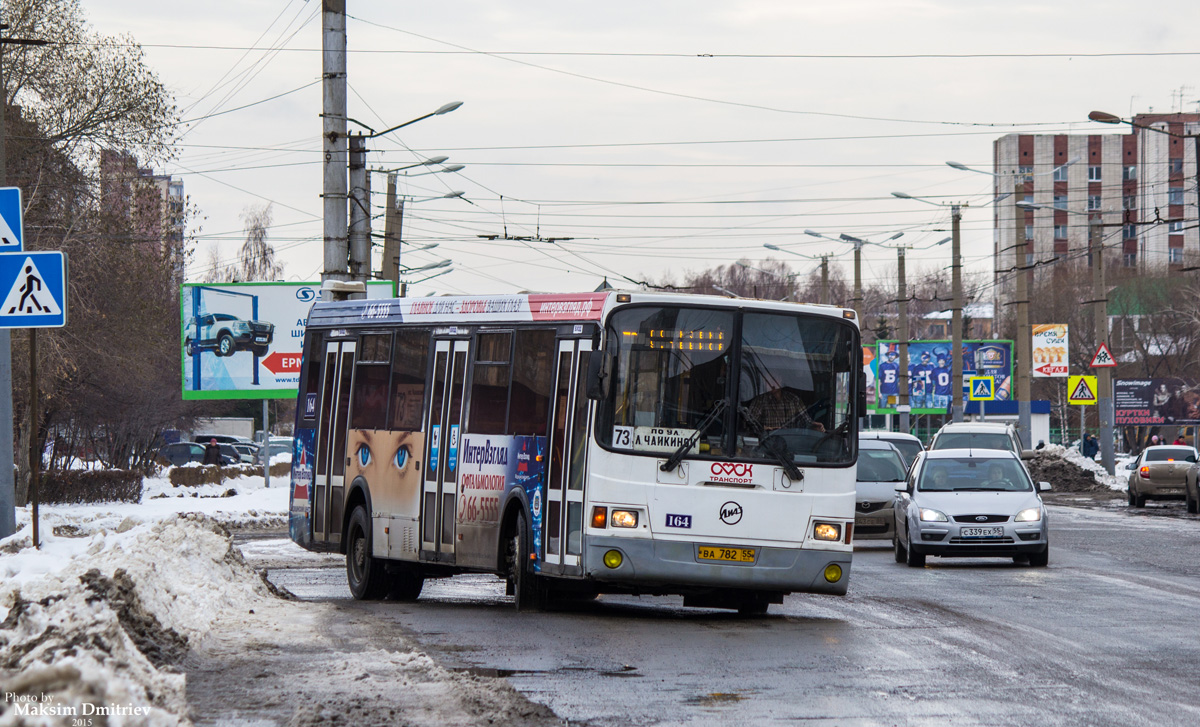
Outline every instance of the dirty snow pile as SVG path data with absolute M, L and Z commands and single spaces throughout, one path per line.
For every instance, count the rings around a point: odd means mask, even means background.
M 68 724 L 93 716 L 93 724 L 126 725 L 170 725 L 188 723 L 184 676 L 176 667 L 191 642 L 208 633 L 217 617 L 232 610 L 244 613 L 279 592 L 245 563 L 222 526 L 200 514 L 141 524 L 128 520 L 110 530 L 101 519 L 79 521 L 74 530 L 43 531 L 41 549 L 32 549 L 29 525 L 0 543 L 0 604 L 8 610 L 0 628 L 0 725 Z
M 1125 491 L 1127 487 L 1128 471 L 1123 468 L 1126 459 L 1118 459 L 1114 475 L 1108 475 L 1102 464 L 1081 455 L 1076 446 L 1066 447 L 1054 444 L 1050 444 L 1039 450 L 1032 460 L 1027 461 L 1027 465 L 1035 481 L 1049 481 L 1057 491 L 1074 492 L 1103 491 L 1110 490 Z

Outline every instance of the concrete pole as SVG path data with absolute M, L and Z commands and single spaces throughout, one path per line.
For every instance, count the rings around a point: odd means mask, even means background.
M 379 278 L 399 282 L 400 249 L 403 214 L 403 199 L 397 199 L 396 190 L 396 176 L 393 172 L 387 176 L 387 186 L 383 251 Z
M 1104 248 L 1101 236 L 1102 228 L 1098 219 L 1092 219 L 1089 225 L 1089 238 L 1092 256 L 1093 272 L 1093 310 L 1096 344 L 1097 348 L 1102 343 L 1107 345 L 1108 333 L 1107 304 L 1105 277 Z M 1103 367 L 1097 370 L 1098 421 L 1100 432 L 1100 447 L 1103 466 L 1110 475 L 1114 474 L 1115 458 L 1113 437 L 1114 409 L 1112 395 L 1111 368 Z
M 829 286 L 828 255 L 823 255 L 821 261 L 821 296 L 820 303 L 826 305 L 830 305 L 830 290 Z
M 963 419 L 963 387 L 962 330 L 963 295 L 961 274 L 962 270 L 960 229 L 961 223 L 961 209 L 959 205 L 951 205 L 952 219 L 952 289 L 953 301 L 951 325 L 952 351 L 952 389 L 951 393 L 952 421 L 960 423 Z
M 9 329 L 0 329 L 0 538 L 8 537 L 15 532 L 15 506 L 14 447 L 13 421 L 11 333 Z M 4 115 L 4 103 L 0 102 L 0 186 L 6 186 L 6 131 Z M 1 55 L 0 57 L 0 90 L 5 89 Z
M 324 258 L 322 280 L 348 280 L 347 198 L 346 85 L 346 43 L 345 0 L 322 0 L 323 30 L 322 34 L 323 158 L 323 218 Z
M 863 326 L 862 311 L 863 306 L 862 275 L 861 261 L 862 245 L 861 241 L 854 244 L 854 294 L 853 307 L 861 330 Z
M 1031 332 L 1028 307 L 1028 295 L 1027 244 L 1021 217 L 1024 212 L 1014 204 L 1014 230 L 1017 239 L 1016 252 L 1016 285 L 1015 289 L 1017 313 L 1017 340 L 1016 344 L 1017 390 L 1019 419 L 1018 426 L 1022 446 L 1026 449 L 1031 449 L 1031 384 L 1030 380 L 1031 366 Z
M 909 333 L 905 261 L 905 251 L 904 247 L 898 247 L 898 295 L 897 299 L 899 314 L 899 367 L 898 376 L 900 431 L 908 434 L 910 427 L 908 365 L 909 361 L 908 352 Z
M 370 176 L 366 168 L 366 137 L 361 134 L 352 134 L 349 138 L 349 221 L 348 230 L 349 266 L 350 280 L 365 282 L 370 278 L 371 267 L 370 210 Z

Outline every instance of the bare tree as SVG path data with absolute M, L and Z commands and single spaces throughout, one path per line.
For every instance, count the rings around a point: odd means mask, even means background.
M 277 257 L 273 246 L 267 241 L 268 231 L 272 221 L 271 204 L 247 207 L 242 214 L 246 238 L 235 262 L 222 263 L 216 248 L 210 248 L 208 264 L 203 278 L 205 282 L 215 283 L 228 282 L 273 281 L 281 277 L 284 268 Z

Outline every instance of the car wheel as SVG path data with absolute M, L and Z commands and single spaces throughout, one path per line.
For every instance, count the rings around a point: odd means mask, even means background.
M 539 577 L 530 568 L 531 536 L 524 513 L 518 514 L 515 530 L 510 541 L 508 563 L 516 611 L 535 611 L 544 609 L 546 605 L 545 589 Z
M 1195 514 L 1200 513 L 1200 500 L 1192 497 L 1191 491 L 1185 487 L 1185 491 L 1186 509 L 1189 514 Z
M 925 566 L 926 562 L 926 558 L 925 554 L 915 553 L 910 539 L 907 545 L 907 553 L 906 562 L 909 567 L 919 568 Z
M 1029 564 L 1034 567 L 1044 567 L 1048 565 L 1049 553 L 1049 548 L 1048 545 L 1045 549 L 1039 553 L 1031 554 L 1029 557 Z
M 219 336 L 216 353 L 220 356 L 231 356 L 234 352 L 234 342 L 232 336 L 227 333 L 223 333 Z
M 895 562 L 900 563 L 905 563 L 907 558 L 907 552 L 900 540 L 898 534 L 893 536 L 893 541 Z
M 349 589 L 356 600 L 377 600 L 383 597 L 387 592 L 389 585 L 381 563 L 371 556 L 370 530 L 369 521 L 365 508 L 360 505 L 356 507 L 350 518 L 347 534 L 346 567 Z
M 192 339 L 189 338 L 185 340 L 185 348 L 187 356 L 193 356 L 196 352 L 196 348 L 195 344 Z
M 267 354 L 268 346 L 253 346 L 252 349 L 253 354 L 258 357 L 263 357 Z

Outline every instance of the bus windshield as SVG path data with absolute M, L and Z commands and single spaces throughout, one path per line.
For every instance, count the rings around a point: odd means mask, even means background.
M 599 404 L 598 438 L 605 446 L 638 453 L 671 454 L 686 445 L 691 456 L 814 464 L 847 465 L 854 461 L 857 439 L 852 413 L 857 381 L 854 372 L 854 328 L 840 319 L 807 314 L 667 306 L 635 306 L 614 312 L 608 328 L 616 353 L 610 397 Z

